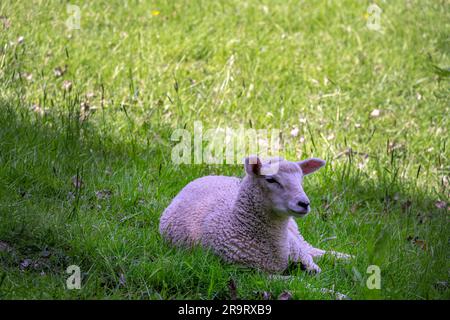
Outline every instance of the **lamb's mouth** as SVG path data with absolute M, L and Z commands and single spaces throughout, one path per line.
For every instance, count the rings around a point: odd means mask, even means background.
M 298 210 L 298 211 L 296 210 L 288 209 L 290 213 L 294 215 L 295 216 L 303 217 L 303 216 L 307 215 L 309 211 L 307 210 Z

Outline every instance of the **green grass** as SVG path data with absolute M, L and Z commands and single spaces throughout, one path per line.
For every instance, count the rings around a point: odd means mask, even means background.
M 449 127 L 449 34 L 450 8 L 448 1 L 379 1 L 383 34 L 367 29 L 365 14 L 370 1 L 145 1 L 76 1 L 81 10 L 81 29 L 69 31 L 65 26 L 67 1 L 4 1 L 0 2 L 0 221 L 0 299 L 79 299 L 230 299 L 229 279 L 235 280 L 238 298 L 257 299 L 266 290 L 275 298 L 286 289 L 297 299 L 333 299 L 331 295 L 312 291 L 307 287 L 333 288 L 355 299 L 449 299 Z M 192 129 L 194 121 L 203 121 L 205 127 L 280 128 L 283 132 L 283 156 L 292 160 L 315 156 L 329 160 L 326 167 L 305 180 L 305 189 L 314 207 L 310 215 L 297 223 L 305 238 L 315 246 L 354 254 L 356 258 L 347 264 L 327 257 L 318 261 L 323 273 L 312 277 L 294 266 L 286 273 L 299 278 L 289 283 L 270 279 L 266 273 L 225 264 L 212 254 L 198 248 L 190 250 L 175 249 L 163 242 L 158 232 L 159 216 L 179 190 L 192 179 L 208 174 L 243 175 L 242 165 L 173 165 L 171 133 L 177 128 Z M 72 264 L 79 265 L 83 274 L 82 290 L 66 290 L 66 268 Z M 373 264 L 381 267 L 381 290 L 368 290 L 366 268 Z M 82 189 L 75 189 L 71 179 L 78 174 L 83 179 Z M 99 200 L 96 191 L 111 190 L 111 196 Z M 62 77 L 55 77 L 54 68 L 68 66 Z M 88 103 L 91 111 L 84 115 L 79 104 Z M 62 89 L 64 80 L 72 82 L 71 92 Z M 297 138 L 289 135 L 294 126 L 300 130 Z M 339 156 L 347 147 L 358 153 Z M 375 108 L 381 111 L 379 118 L 369 116 Z M 160 10 L 160 15 L 152 16 L 152 10 Z

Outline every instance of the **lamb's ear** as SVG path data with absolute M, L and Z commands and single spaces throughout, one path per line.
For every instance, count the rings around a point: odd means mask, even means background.
M 327 163 L 323 160 L 318 158 L 311 158 L 299 162 L 297 163 L 300 167 L 301 168 L 304 175 L 307 175 L 314 172 L 319 169 Z
M 260 175 L 262 164 L 260 160 L 257 156 L 250 156 L 246 158 L 245 159 L 245 170 L 248 175 Z

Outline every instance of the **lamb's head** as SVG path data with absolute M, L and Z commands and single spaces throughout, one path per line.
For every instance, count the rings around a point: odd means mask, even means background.
M 310 212 L 310 202 L 302 186 L 304 176 L 314 172 L 325 165 L 325 161 L 317 158 L 312 158 L 298 162 L 293 162 L 287 161 L 281 158 L 273 158 L 263 162 L 257 156 L 251 156 L 245 159 L 245 169 L 248 179 L 252 179 L 258 187 L 262 190 L 265 199 L 273 211 L 279 214 L 298 216 L 302 217 Z

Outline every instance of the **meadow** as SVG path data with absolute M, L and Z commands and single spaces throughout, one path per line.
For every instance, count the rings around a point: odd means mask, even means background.
M 372 1 L 299 1 L 289 0 L 173 1 L 115 0 L 105 1 L 0 1 L 0 299 L 277 299 L 280 295 L 298 299 L 335 299 L 334 295 L 311 289 L 329 288 L 355 299 L 450 299 L 449 148 L 450 3 L 445 0 L 377 1 L 378 19 L 368 9 Z M 356 257 L 347 263 L 326 256 L 317 261 L 323 272 L 312 276 L 294 265 L 285 272 L 292 280 L 274 279 L 264 272 L 227 264 L 203 248 L 177 249 L 164 242 L 158 231 L 159 216 L 184 185 L 198 177 L 213 174 L 243 176 L 243 165 L 175 164 L 170 157 L 176 142 L 170 139 L 175 129 L 193 130 L 194 122 L 200 120 L 205 128 L 232 127 L 281 130 L 282 156 L 292 161 L 316 156 L 327 160 L 327 166 L 305 179 L 304 187 L 312 203 L 312 213 L 297 222 L 303 236 L 316 247 L 350 253 Z M 81 289 L 69 290 L 66 286 L 69 265 L 79 266 L 82 278 Z M 381 289 L 369 289 L 367 267 L 377 265 L 381 271 Z

